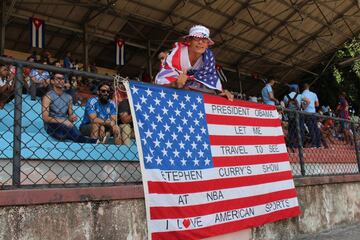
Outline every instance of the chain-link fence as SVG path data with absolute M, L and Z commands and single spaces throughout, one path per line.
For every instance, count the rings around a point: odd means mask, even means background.
M 125 94 L 114 81 L 113 77 L 51 66 L 9 59 L 0 57 L 1 68 L 0 101 L 0 188 L 44 186 L 72 186 L 135 183 L 141 182 L 141 176 L 128 102 L 115 97 L 117 105 L 110 105 L 104 109 L 99 108 L 98 103 L 102 101 L 106 106 L 111 95 Z M 281 109 L 283 130 L 294 176 L 333 175 L 359 173 L 359 160 L 358 143 L 359 125 L 343 119 L 289 110 Z M 80 87 L 74 87 L 71 79 L 77 82 L 79 76 L 85 81 L 88 90 L 90 82 L 95 81 L 108 84 L 101 85 L 97 91 L 83 98 L 84 92 L 75 93 Z M 71 85 L 65 92 L 66 85 Z
M 120 98 L 116 98 L 118 105 L 109 100 L 118 93 L 112 77 L 33 63 L 0 58 L 1 65 L 0 108 L 0 188 L 47 185 L 59 185 L 66 186 L 134 183 L 141 182 L 140 168 L 137 153 L 130 115 L 127 101 Z M 89 92 L 87 99 L 79 99 L 76 92 L 81 87 L 74 81 L 80 81 L 80 76 L 87 85 L 90 81 L 102 87 L 93 93 Z M 26 76 L 24 69 L 31 68 Z
M 359 173 L 359 158 L 358 143 L 359 125 L 348 120 L 328 116 L 294 111 L 283 108 L 282 113 L 282 122 L 286 143 L 294 176 L 338 175 L 343 174 L 350 174 Z

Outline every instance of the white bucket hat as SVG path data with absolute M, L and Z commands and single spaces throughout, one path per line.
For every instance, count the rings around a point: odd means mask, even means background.
M 192 27 L 191 27 L 189 31 L 189 34 L 186 36 L 184 37 L 190 37 L 207 38 L 209 41 L 209 45 L 213 45 L 214 43 L 214 42 L 210 37 L 210 31 L 207 27 L 200 25 L 196 25 Z

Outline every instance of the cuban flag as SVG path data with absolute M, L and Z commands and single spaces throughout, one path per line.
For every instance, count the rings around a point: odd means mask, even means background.
M 31 47 L 40 48 L 44 48 L 45 46 L 45 21 L 38 18 L 32 17 L 28 20 L 30 20 L 31 30 Z
M 124 50 L 125 43 L 123 39 L 116 39 L 115 43 L 116 45 L 116 65 L 121 65 L 122 67 L 125 63 L 125 59 Z

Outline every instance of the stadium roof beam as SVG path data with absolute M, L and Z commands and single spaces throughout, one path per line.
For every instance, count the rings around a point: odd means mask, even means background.
M 300 46 L 294 50 L 289 53 L 288 56 L 283 59 L 283 61 L 287 61 L 289 58 L 293 58 L 291 57 L 300 50 L 310 42 L 316 39 L 321 32 L 329 26 L 330 26 L 336 22 L 339 19 L 347 12 L 352 8 L 352 5 L 349 5 L 348 7 L 344 9 L 341 13 L 337 14 L 337 15 L 329 24 L 322 27 L 302 42 Z
M 289 44 L 293 45 L 298 46 L 298 43 L 294 41 L 292 41 L 278 34 L 274 33 L 254 24 L 252 24 L 248 22 L 241 19 L 235 18 L 234 21 L 241 24 L 251 27 L 259 31 L 268 35 L 271 35 Z M 222 12 L 217 9 L 212 8 L 211 6 L 205 5 L 202 4 L 193 0 L 189 0 L 191 3 L 199 7 L 202 7 L 216 14 L 226 18 L 230 21 L 232 16 L 228 14 Z
M 251 49 L 252 50 L 254 50 L 260 46 L 264 41 L 270 37 L 272 37 L 274 32 L 278 30 L 278 29 L 286 24 L 288 20 L 292 18 L 297 13 L 296 11 L 292 11 L 284 20 L 280 22 L 274 27 L 270 30 L 270 34 L 267 35 L 262 38 L 257 42 L 255 43 Z M 247 54 L 244 56 L 240 57 L 237 61 L 237 65 L 240 65 L 242 60 L 246 58 L 249 55 Z M 300 7 L 306 4 L 308 2 L 307 0 L 302 2 Z

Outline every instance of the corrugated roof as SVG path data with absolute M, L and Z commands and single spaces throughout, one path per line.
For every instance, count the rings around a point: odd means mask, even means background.
M 172 43 L 185 34 L 192 25 L 203 24 L 211 29 L 211 35 L 216 44 L 212 47 L 218 62 L 229 69 L 240 69 L 241 71 L 263 75 L 274 75 L 285 81 L 297 79 L 305 74 L 318 74 L 312 69 L 328 58 L 347 40 L 359 35 L 360 27 L 360 10 L 357 0 L 344 0 L 340 1 L 328 0 L 273 0 L 269 1 L 261 0 L 136 0 L 129 1 L 123 0 L 61 0 L 57 1 L 43 0 L 17 0 L 11 13 L 11 18 L 6 29 L 6 48 L 14 50 L 29 51 L 29 31 L 27 20 L 31 15 L 45 20 L 47 24 L 46 39 L 46 48 L 60 58 L 68 51 L 72 51 L 79 60 L 83 56 L 83 30 L 86 23 L 90 40 L 89 55 L 90 62 L 95 62 L 100 66 L 114 68 L 114 51 L 115 47 L 113 39 L 117 36 L 126 40 L 126 60 L 128 64 L 120 69 L 124 74 L 134 76 L 147 65 L 147 48 L 149 40 L 152 51 L 154 72 L 157 68 L 156 51 L 170 48 Z M 7 1 L 9 7 L 12 1 Z

